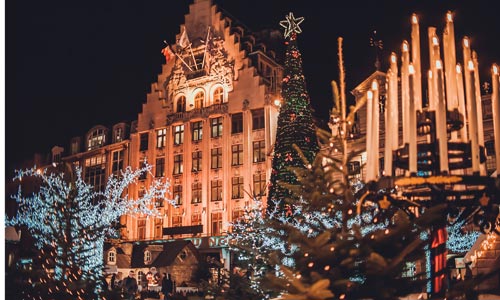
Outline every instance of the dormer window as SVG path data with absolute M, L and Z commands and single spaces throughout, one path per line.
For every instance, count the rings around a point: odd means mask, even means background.
M 105 142 L 105 130 L 102 128 L 98 128 L 93 131 L 88 135 L 87 144 L 87 149 L 88 151 L 93 150 L 99 148 L 103 146 Z
M 148 250 L 147 249 L 144 253 L 144 263 L 148 264 L 151 263 L 152 258 L 151 256 L 151 252 Z
M 116 264 L 116 250 L 113 249 L 108 252 L 107 263 L 111 265 Z

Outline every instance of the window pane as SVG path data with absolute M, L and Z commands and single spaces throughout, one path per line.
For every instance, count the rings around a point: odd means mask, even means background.
M 242 133 L 243 131 L 243 114 L 241 113 L 236 113 L 231 116 L 231 124 L 232 122 L 231 133 L 233 134 Z
M 255 110 L 252 110 L 252 125 L 253 130 L 262 129 L 265 127 L 264 116 L 264 109 L 259 109 Z

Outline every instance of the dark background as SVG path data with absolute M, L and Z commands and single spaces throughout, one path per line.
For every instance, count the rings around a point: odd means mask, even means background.
M 163 40 L 174 43 L 192 0 L 159 0 L 137 1 L 128 0 L 84 1 L 53 0 L 49 1 L 29 0 L 11 0 L 6 2 L 6 141 L 6 169 L 8 173 L 21 161 L 32 158 L 35 152 L 48 153 L 55 144 L 68 149 L 70 137 L 82 136 L 93 126 L 99 124 L 108 126 L 121 121 L 129 122 L 137 118 L 151 85 L 160 73 L 164 58 L 159 51 L 164 47 Z M 419 14 L 422 43 L 421 52 L 427 53 L 427 27 L 436 26 L 440 37 L 444 28 L 446 10 L 454 13 L 456 40 L 460 41 L 465 34 L 471 38 L 472 48 L 478 52 L 482 81 L 490 81 L 489 69 L 494 61 L 500 62 L 500 23 L 496 19 L 498 12 L 487 0 L 471 1 L 402 0 L 386 1 L 357 1 L 293 0 L 287 1 L 255 0 L 249 1 L 215 0 L 213 1 L 254 31 L 266 28 L 282 29 L 278 24 L 290 10 L 297 17 L 304 16 L 305 20 L 301 25 L 303 32 L 298 39 L 303 58 L 305 76 L 315 115 L 326 120 L 332 106 L 330 80 L 338 80 L 337 37 L 344 37 L 344 61 L 347 74 L 346 83 L 348 92 L 375 70 L 375 48 L 370 47 L 369 40 L 375 30 L 384 44 L 381 56 L 384 71 L 391 51 L 395 51 L 399 56 L 402 41 L 410 38 L 410 17 L 413 12 Z M 461 46 L 456 51 L 461 60 Z M 423 70 L 427 69 L 427 63 L 423 63 Z

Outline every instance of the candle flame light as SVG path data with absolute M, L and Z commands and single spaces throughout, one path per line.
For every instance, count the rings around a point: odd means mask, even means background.
M 409 73 L 410 75 L 414 75 L 415 73 L 415 69 L 412 63 L 411 65 L 410 63 L 409 68 Z
M 434 46 L 438 45 L 438 38 L 435 36 L 432 37 L 432 42 Z
M 391 61 L 392 63 L 396 63 L 397 60 L 396 55 L 397 54 L 393 53 L 391 55 Z
M 403 41 L 403 52 L 408 52 L 409 50 L 408 42 L 406 41 L 407 40 Z
M 469 70 L 472 71 L 474 70 L 474 64 L 472 60 L 469 60 L 468 65 Z
M 372 100 L 373 98 L 373 93 L 370 89 L 367 93 L 367 96 L 368 100 Z
M 433 77 L 432 71 L 430 69 L 428 72 L 428 78 L 432 79 Z
M 371 90 L 378 90 L 378 85 L 377 81 L 373 81 L 372 84 L 371 88 L 373 89 Z
M 456 67 L 456 71 L 459 75 L 461 72 L 461 68 L 460 64 L 457 64 Z
M 416 14 L 413 14 L 412 17 L 412 23 L 414 24 L 418 24 L 418 18 Z
M 440 60 L 436 60 L 436 68 L 438 69 L 442 69 L 443 65 L 442 66 L 442 61 Z
M 448 11 L 446 17 L 447 17 L 447 21 L 449 22 L 453 22 L 453 17 L 451 11 Z
M 467 49 L 469 46 L 469 41 L 468 37 L 464 37 L 463 40 L 463 44 Z
M 493 74 L 497 75 L 498 73 L 498 67 L 495 63 L 492 68 L 493 70 Z

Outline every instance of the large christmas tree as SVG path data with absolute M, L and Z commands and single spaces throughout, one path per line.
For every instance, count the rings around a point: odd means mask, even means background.
M 307 167 L 294 146 L 300 148 L 307 160 L 312 162 L 319 148 L 316 136 L 308 94 L 302 69 L 302 63 L 301 54 L 298 48 L 296 39 L 301 30 L 299 26 L 303 18 L 296 18 L 290 12 L 284 21 L 279 22 L 281 26 L 285 28 L 285 43 L 287 47 L 286 51 L 284 75 L 282 87 L 282 104 L 280 109 L 274 153 L 268 200 L 268 211 L 273 212 L 277 206 L 281 212 L 284 207 L 293 207 L 292 194 L 286 185 L 298 183 L 295 174 L 288 168 L 293 167 Z

